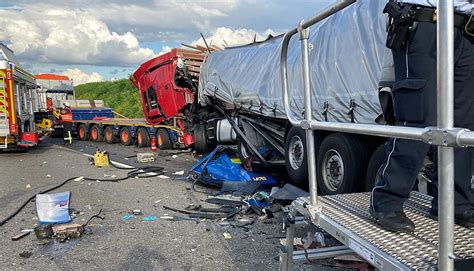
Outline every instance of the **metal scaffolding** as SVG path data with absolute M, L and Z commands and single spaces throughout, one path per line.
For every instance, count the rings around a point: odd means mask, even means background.
M 453 19 L 454 15 L 453 0 L 438 1 L 437 42 L 437 98 L 438 102 L 437 127 L 418 128 L 395 126 L 384 126 L 372 124 L 364 124 L 323 122 L 312 119 L 312 108 L 310 83 L 309 50 L 308 38 L 310 26 L 315 24 L 356 2 L 356 0 L 340 0 L 314 17 L 302 22 L 295 28 L 287 32 L 284 37 L 281 49 L 281 76 L 285 109 L 288 118 L 291 124 L 306 130 L 310 196 L 306 209 L 316 213 L 320 212 L 321 208 L 317 193 L 316 165 L 314 139 L 314 130 L 324 130 L 385 137 L 394 137 L 422 141 L 429 144 L 438 146 L 439 199 L 438 203 L 439 217 L 439 251 L 438 266 L 439 270 L 453 270 L 454 244 L 454 147 L 463 147 L 474 146 L 474 133 L 466 129 L 453 127 L 454 77 L 454 39 L 452 30 L 454 26 Z M 287 61 L 288 47 L 291 37 L 298 33 L 301 42 L 303 79 L 305 106 L 305 119 L 299 119 L 291 109 L 288 88 Z

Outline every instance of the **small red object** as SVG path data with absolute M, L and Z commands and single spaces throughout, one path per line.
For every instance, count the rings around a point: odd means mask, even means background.
M 151 150 L 152 152 L 156 152 L 157 150 L 157 146 L 156 137 L 153 137 L 151 141 Z

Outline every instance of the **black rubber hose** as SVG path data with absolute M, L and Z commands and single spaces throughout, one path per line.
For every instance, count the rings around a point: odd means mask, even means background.
M 116 165 L 109 159 L 110 164 L 114 167 L 118 169 L 125 170 L 130 170 L 125 177 L 113 179 L 105 179 L 82 177 L 85 181 L 117 182 L 125 180 L 131 178 L 147 178 L 154 177 L 163 174 L 164 167 L 153 166 L 149 166 L 138 168 L 130 166 L 131 167 L 122 167 Z M 68 179 L 57 185 L 53 187 L 35 194 L 29 198 L 18 208 L 11 214 L 1 221 L 0 222 L 0 227 L 2 226 L 14 217 L 30 202 L 35 198 L 37 194 L 42 194 L 50 192 L 61 187 L 72 180 L 76 179 L 81 178 L 80 176 L 76 176 Z

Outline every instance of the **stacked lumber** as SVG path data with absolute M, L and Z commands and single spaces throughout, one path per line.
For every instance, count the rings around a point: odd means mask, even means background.
M 200 70 L 206 56 L 209 52 L 210 49 L 211 52 L 216 51 L 222 49 L 214 45 L 210 45 L 209 50 L 207 48 L 199 45 L 193 45 L 181 44 L 186 47 L 191 49 L 184 49 L 178 48 L 176 52 L 178 56 L 180 56 L 184 60 L 188 74 L 189 75 L 197 80 L 199 78 Z

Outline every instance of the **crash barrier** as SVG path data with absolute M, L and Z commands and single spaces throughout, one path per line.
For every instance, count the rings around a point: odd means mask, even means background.
M 454 14 L 453 0 L 438 1 L 438 10 L 437 91 L 438 106 L 437 119 L 437 127 L 416 128 L 395 126 L 384 126 L 380 125 L 331 122 L 324 122 L 313 120 L 310 81 L 309 52 L 309 27 L 319 22 L 356 2 L 356 0 L 341 0 L 324 10 L 318 15 L 300 23 L 297 27 L 287 32 L 283 38 L 280 56 L 280 64 L 283 96 L 286 114 L 292 125 L 300 127 L 306 131 L 307 154 L 310 195 L 309 199 L 302 198 L 295 201 L 292 205 L 296 211 L 310 217 L 311 223 L 324 229 L 360 256 L 374 264 L 377 268 L 385 270 L 399 269 L 410 269 L 414 267 L 402 264 L 384 250 L 365 240 L 363 235 L 354 236 L 354 232 L 340 225 L 336 218 L 331 219 L 332 212 L 323 212 L 324 207 L 328 210 L 337 209 L 336 204 L 340 204 L 341 200 L 350 203 L 354 198 L 342 198 L 318 197 L 317 192 L 316 166 L 314 138 L 314 130 L 321 130 L 386 137 L 392 137 L 422 141 L 428 144 L 438 146 L 439 200 L 438 259 L 432 259 L 434 263 L 438 265 L 438 270 L 454 270 L 454 248 L 454 147 L 463 147 L 474 146 L 474 133 L 466 129 L 453 127 L 454 79 L 454 63 L 453 18 Z M 290 106 L 290 94 L 288 90 L 287 60 L 288 54 L 288 47 L 291 37 L 298 33 L 301 45 L 305 114 L 305 119 L 300 119 Z M 291 221 L 287 235 L 287 251 L 281 259 L 281 269 L 291 269 L 293 256 L 292 245 L 294 225 Z M 404 242 L 411 242 L 406 236 L 400 239 Z M 369 202 L 367 197 L 357 200 Z M 362 220 L 359 215 L 352 218 Z M 472 232 L 467 231 L 468 236 L 472 236 Z M 423 198 L 423 203 L 430 202 Z M 383 233 L 379 238 L 385 238 Z M 331 203 L 335 199 L 340 201 Z

